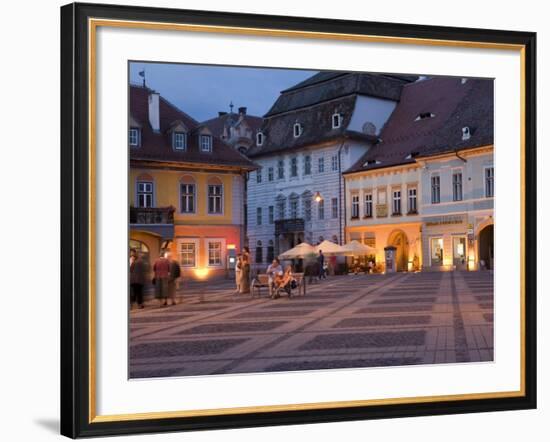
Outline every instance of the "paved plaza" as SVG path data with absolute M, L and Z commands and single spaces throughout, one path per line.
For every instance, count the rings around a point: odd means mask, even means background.
M 145 309 L 130 311 L 130 378 L 138 378 L 342 368 L 493 361 L 493 272 L 427 272 L 383 275 L 362 275 L 333 277 L 319 283 L 308 285 L 306 295 L 272 300 L 264 296 L 234 295 L 232 281 L 227 280 L 210 283 L 186 283 L 180 290 L 179 302 L 176 306 L 158 307 L 154 299 L 147 301 Z

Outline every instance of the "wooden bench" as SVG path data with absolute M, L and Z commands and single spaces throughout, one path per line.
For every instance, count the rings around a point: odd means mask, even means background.
M 290 296 L 300 295 L 305 296 L 306 294 L 306 278 L 304 273 L 293 273 L 293 277 L 297 284 L 295 288 L 291 289 Z M 279 296 L 283 293 L 287 293 L 284 288 L 278 288 L 275 295 Z

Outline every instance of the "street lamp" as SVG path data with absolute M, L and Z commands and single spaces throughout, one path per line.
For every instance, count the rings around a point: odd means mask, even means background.
M 314 201 L 318 203 L 322 201 L 323 199 L 320 193 L 317 191 L 314 195 Z

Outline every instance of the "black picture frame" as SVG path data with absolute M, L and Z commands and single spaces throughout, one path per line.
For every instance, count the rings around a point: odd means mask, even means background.
M 88 49 L 89 35 L 88 18 L 96 18 L 235 27 L 398 37 L 407 38 L 521 45 L 524 51 L 524 118 L 524 243 L 536 245 L 536 33 L 526 32 L 335 20 L 157 8 L 74 3 L 61 7 L 61 434 L 72 438 L 124 434 L 230 428 L 433 415 L 536 408 L 536 247 L 525 247 L 524 260 L 524 368 L 524 396 L 479 399 L 331 408 L 189 417 L 174 417 L 96 422 L 90 419 L 90 390 L 89 359 L 90 342 L 89 265 L 90 245 L 88 239 L 90 220 L 89 206 L 90 194 L 88 175 L 90 165 L 87 147 L 90 135 L 88 125 L 89 114 Z

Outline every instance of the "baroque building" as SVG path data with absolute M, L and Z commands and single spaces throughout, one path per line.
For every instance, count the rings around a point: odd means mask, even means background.
M 396 267 L 402 271 L 420 269 L 440 270 L 493 268 L 494 191 L 495 187 L 493 148 L 493 80 L 446 78 L 425 79 L 404 86 L 401 99 L 380 135 L 380 141 L 367 152 L 344 174 L 346 183 L 346 240 L 360 240 L 376 248 L 376 261 L 384 266 L 384 247 L 396 246 Z
M 198 122 L 152 90 L 146 87 L 130 86 L 129 150 L 130 154 L 129 189 L 130 215 L 130 248 L 137 249 L 153 260 L 163 251 L 169 250 L 179 262 L 184 276 L 197 277 L 226 275 L 228 250 L 241 248 L 244 241 L 244 192 L 246 175 L 256 167 L 251 161 L 215 136 L 208 127 Z
M 303 241 L 315 244 L 325 239 L 343 244 L 345 232 L 344 198 L 345 194 L 343 172 L 351 167 L 377 142 L 381 131 L 400 99 L 402 88 L 418 77 L 340 72 L 321 72 L 282 92 L 264 118 L 264 122 L 256 134 L 255 144 L 246 153 L 260 168 L 249 174 L 247 202 L 248 224 L 247 232 L 250 249 L 257 265 L 267 263 L 274 257 Z

